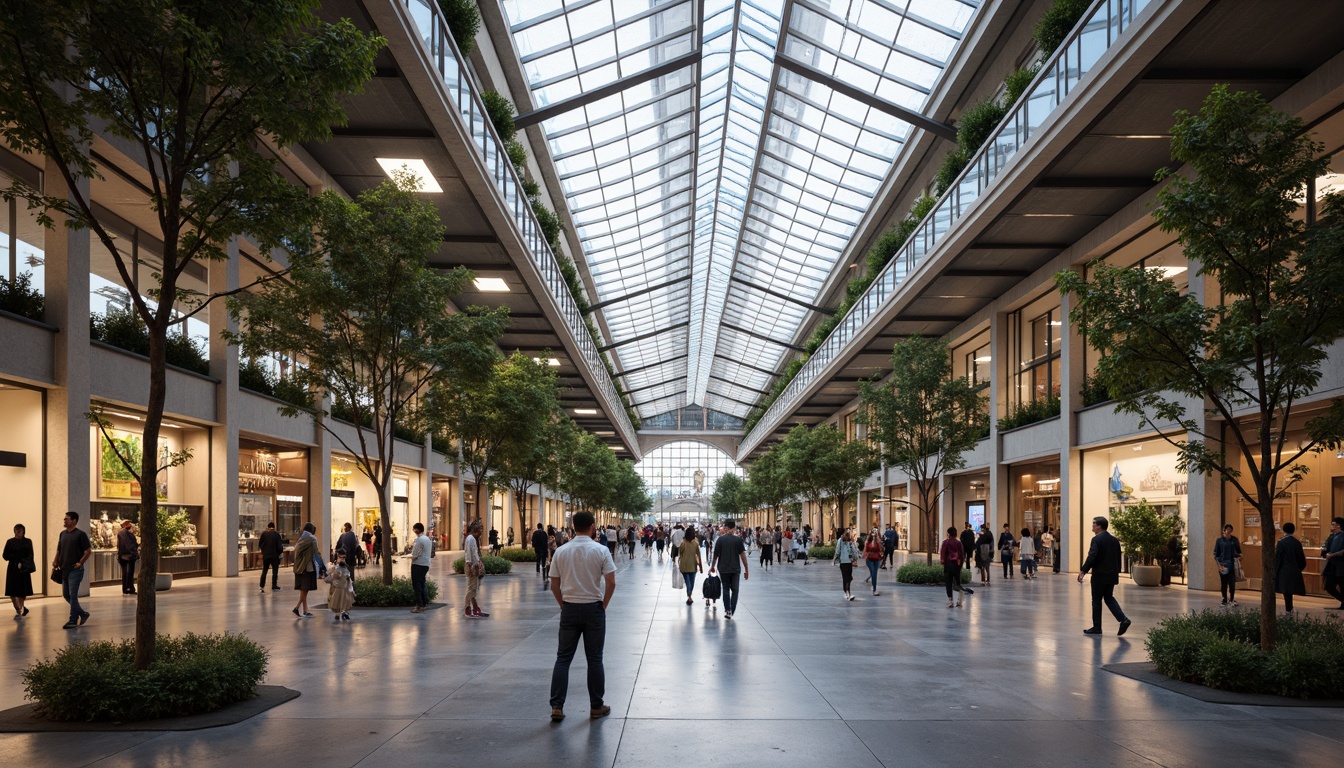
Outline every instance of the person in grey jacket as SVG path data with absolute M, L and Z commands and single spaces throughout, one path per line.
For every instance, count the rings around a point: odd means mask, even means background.
M 1109 521 L 1104 517 L 1093 518 L 1092 527 L 1094 535 L 1090 545 L 1088 555 L 1080 570 L 1077 580 L 1082 583 L 1085 575 L 1091 572 L 1092 626 L 1083 632 L 1089 635 L 1101 635 L 1101 608 L 1103 601 L 1119 624 L 1118 635 L 1124 635 L 1131 624 L 1114 595 L 1114 588 L 1118 584 L 1122 561 L 1121 547 L 1117 539 L 1108 532 Z

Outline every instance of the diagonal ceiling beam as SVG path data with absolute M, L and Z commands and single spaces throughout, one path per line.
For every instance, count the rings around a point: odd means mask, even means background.
M 710 373 L 709 379 L 723 382 L 734 387 L 764 395 L 768 394 L 767 391 L 754 388 L 733 380 Z
M 585 315 L 625 301 L 691 280 L 691 275 L 687 275 L 616 297 L 590 305 Z
M 679 323 L 668 326 L 655 331 L 637 336 L 600 347 L 598 352 L 604 352 L 633 343 L 641 341 L 675 330 L 685 327 L 689 325 L 689 321 L 684 321 Z
M 772 378 L 778 375 L 778 371 L 759 367 L 721 354 L 715 353 L 714 357 L 758 372 L 766 375 Z
M 640 403 L 632 403 L 632 407 L 636 408 L 645 406 L 660 401 L 677 397 L 686 394 L 686 390 L 681 390 L 681 391 Z
M 949 125 L 885 100 L 863 90 L 854 87 L 808 65 L 791 58 L 781 53 L 776 56 L 776 66 L 790 71 L 812 81 L 819 83 L 875 109 L 891 115 L 942 138 L 956 141 L 956 129 Z
M 803 352 L 806 348 L 775 339 L 765 335 L 737 326 L 728 323 L 720 322 L 720 327 L 726 328 L 749 336 L 773 343 L 780 346 L 796 351 Z
M 734 274 L 730 280 L 765 294 L 794 304 L 815 312 L 827 315 L 836 315 L 836 309 L 817 306 L 780 292 L 756 284 Z
M 615 81 L 607 85 L 517 116 L 514 121 L 516 127 L 522 129 L 618 93 L 632 87 L 698 63 L 702 53 L 698 48 L 650 69 Z
M 673 363 L 687 358 L 690 354 L 683 354 L 675 357 L 662 359 L 656 362 L 635 368 L 627 369 L 620 372 L 617 377 L 626 377 L 641 372 Z

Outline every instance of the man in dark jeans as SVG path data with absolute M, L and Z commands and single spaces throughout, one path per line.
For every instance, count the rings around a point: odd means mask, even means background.
M 1340 603 L 1339 608 L 1327 607 L 1326 610 L 1344 610 L 1344 517 L 1336 517 L 1331 520 L 1329 535 L 1320 549 L 1321 555 L 1325 562 L 1322 575 L 1324 590 Z
M 737 605 L 740 587 L 739 575 L 745 580 L 749 578 L 748 564 L 745 545 L 735 532 L 736 528 L 735 521 L 727 518 L 722 524 L 723 532 L 715 543 L 709 574 L 714 575 L 717 570 L 721 578 L 726 619 L 732 619 Z
M 343 533 L 338 537 L 336 548 L 345 550 L 346 554 L 346 565 L 351 575 L 352 581 L 354 576 L 357 559 L 357 554 L 360 549 L 360 543 L 357 536 L 353 531 L 352 524 L 347 522 L 343 527 Z
M 569 669 L 582 637 L 587 662 L 587 685 L 590 702 L 590 718 L 595 719 L 608 715 L 612 707 L 603 703 L 605 684 L 603 657 L 606 611 L 615 590 L 615 565 L 610 550 L 593 540 L 595 519 L 590 512 L 578 512 L 573 517 L 574 538 L 557 550 L 551 564 L 550 589 L 561 609 L 557 658 L 553 670 L 550 693 L 551 721 L 558 722 L 565 717 L 563 709 L 567 694 Z
M 77 527 L 79 516 L 78 512 L 70 511 L 64 517 L 64 530 L 59 536 L 56 557 L 51 566 L 62 570 L 62 596 L 70 604 L 70 618 L 62 628 L 71 629 L 86 623 L 90 614 L 81 607 L 78 597 L 80 586 L 85 574 L 84 566 L 92 552 L 90 539 L 87 533 Z
M 278 584 L 278 573 L 283 557 L 284 543 L 279 533 L 275 529 L 275 523 L 270 521 L 265 532 L 260 535 L 258 542 L 258 548 L 262 557 L 262 571 L 260 581 L 260 591 L 265 592 L 267 571 L 271 572 L 272 591 L 280 591 Z
M 883 534 L 883 559 L 881 569 L 887 569 L 889 565 L 894 564 L 894 553 L 897 543 L 897 533 L 891 523 L 888 523 Z
M 1091 588 L 1092 606 L 1092 626 L 1083 633 L 1090 635 L 1101 635 L 1101 608 L 1103 601 L 1119 624 L 1118 635 L 1124 635 L 1131 624 L 1114 596 L 1114 588 L 1118 583 L 1122 562 L 1122 552 L 1118 540 L 1108 532 L 1108 520 L 1104 517 L 1094 517 L 1092 525 L 1093 537 L 1087 557 L 1080 570 L 1077 582 L 1082 583 L 1085 574 L 1092 572 Z
M 531 545 L 536 554 L 536 571 L 544 580 L 547 572 L 546 563 L 548 555 L 549 544 L 548 537 L 541 523 L 538 523 L 536 529 L 531 536 Z M 543 588 L 547 587 L 544 582 Z

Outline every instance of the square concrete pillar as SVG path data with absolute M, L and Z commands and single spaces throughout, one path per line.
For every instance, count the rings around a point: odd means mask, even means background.
M 991 316 L 990 335 L 991 374 L 989 395 L 990 443 L 988 502 L 986 522 L 992 533 L 996 533 L 1008 518 L 1009 480 L 1008 467 L 1002 463 L 1002 443 L 998 426 L 998 419 L 1007 413 L 1009 381 L 1011 370 L 1009 362 L 1009 314 L 1002 312 L 996 312 Z
M 1074 302 L 1072 296 L 1064 295 L 1061 300 L 1060 314 L 1063 325 L 1061 356 L 1061 422 L 1064 441 L 1060 447 L 1061 491 L 1060 528 L 1059 532 L 1061 571 L 1075 570 L 1085 556 L 1084 539 L 1090 540 L 1090 526 L 1082 523 L 1094 515 L 1094 511 L 1082 509 L 1082 456 L 1078 448 L 1076 410 L 1083 408 L 1082 389 L 1083 379 L 1086 374 L 1085 359 L 1085 341 L 1078 327 L 1068 320 Z M 1096 515 L 1106 510 L 1095 510 Z
M 226 343 L 223 333 L 237 331 L 237 324 L 230 317 L 223 299 L 213 302 L 209 309 L 209 323 L 210 335 L 208 349 L 211 376 L 220 380 L 216 390 L 216 421 L 219 425 L 211 430 L 209 510 L 210 529 L 211 575 L 219 577 L 237 576 L 239 571 L 237 544 L 239 525 L 238 495 L 239 473 L 239 433 L 235 404 L 239 397 L 238 381 L 239 361 L 238 347 Z M 239 288 L 241 256 L 236 236 L 227 246 L 228 261 L 209 263 L 208 281 L 211 294 L 221 294 Z

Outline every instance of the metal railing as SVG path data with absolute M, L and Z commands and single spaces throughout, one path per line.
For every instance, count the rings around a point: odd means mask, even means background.
M 621 430 L 627 444 L 638 450 L 635 430 L 627 415 L 624 402 L 617 391 L 576 303 L 560 270 L 559 262 L 547 242 L 505 148 L 489 119 L 480 96 L 474 87 L 436 0 L 401 0 L 419 31 L 434 69 L 438 73 L 470 135 L 471 141 L 519 229 L 528 253 L 555 301 L 580 353 L 596 380 L 617 428 Z
M 805 364 L 745 438 L 739 451 L 739 458 L 747 455 L 791 413 L 797 400 L 857 335 L 867 322 L 891 301 L 904 281 L 945 238 L 964 213 L 989 188 L 1012 156 L 1025 144 L 1131 24 L 1136 16 L 1154 0 L 1098 0 L 1071 34 L 1045 62 L 1031 84 L 953 184 L 939 198 L 936 205 L 848 313 Z

